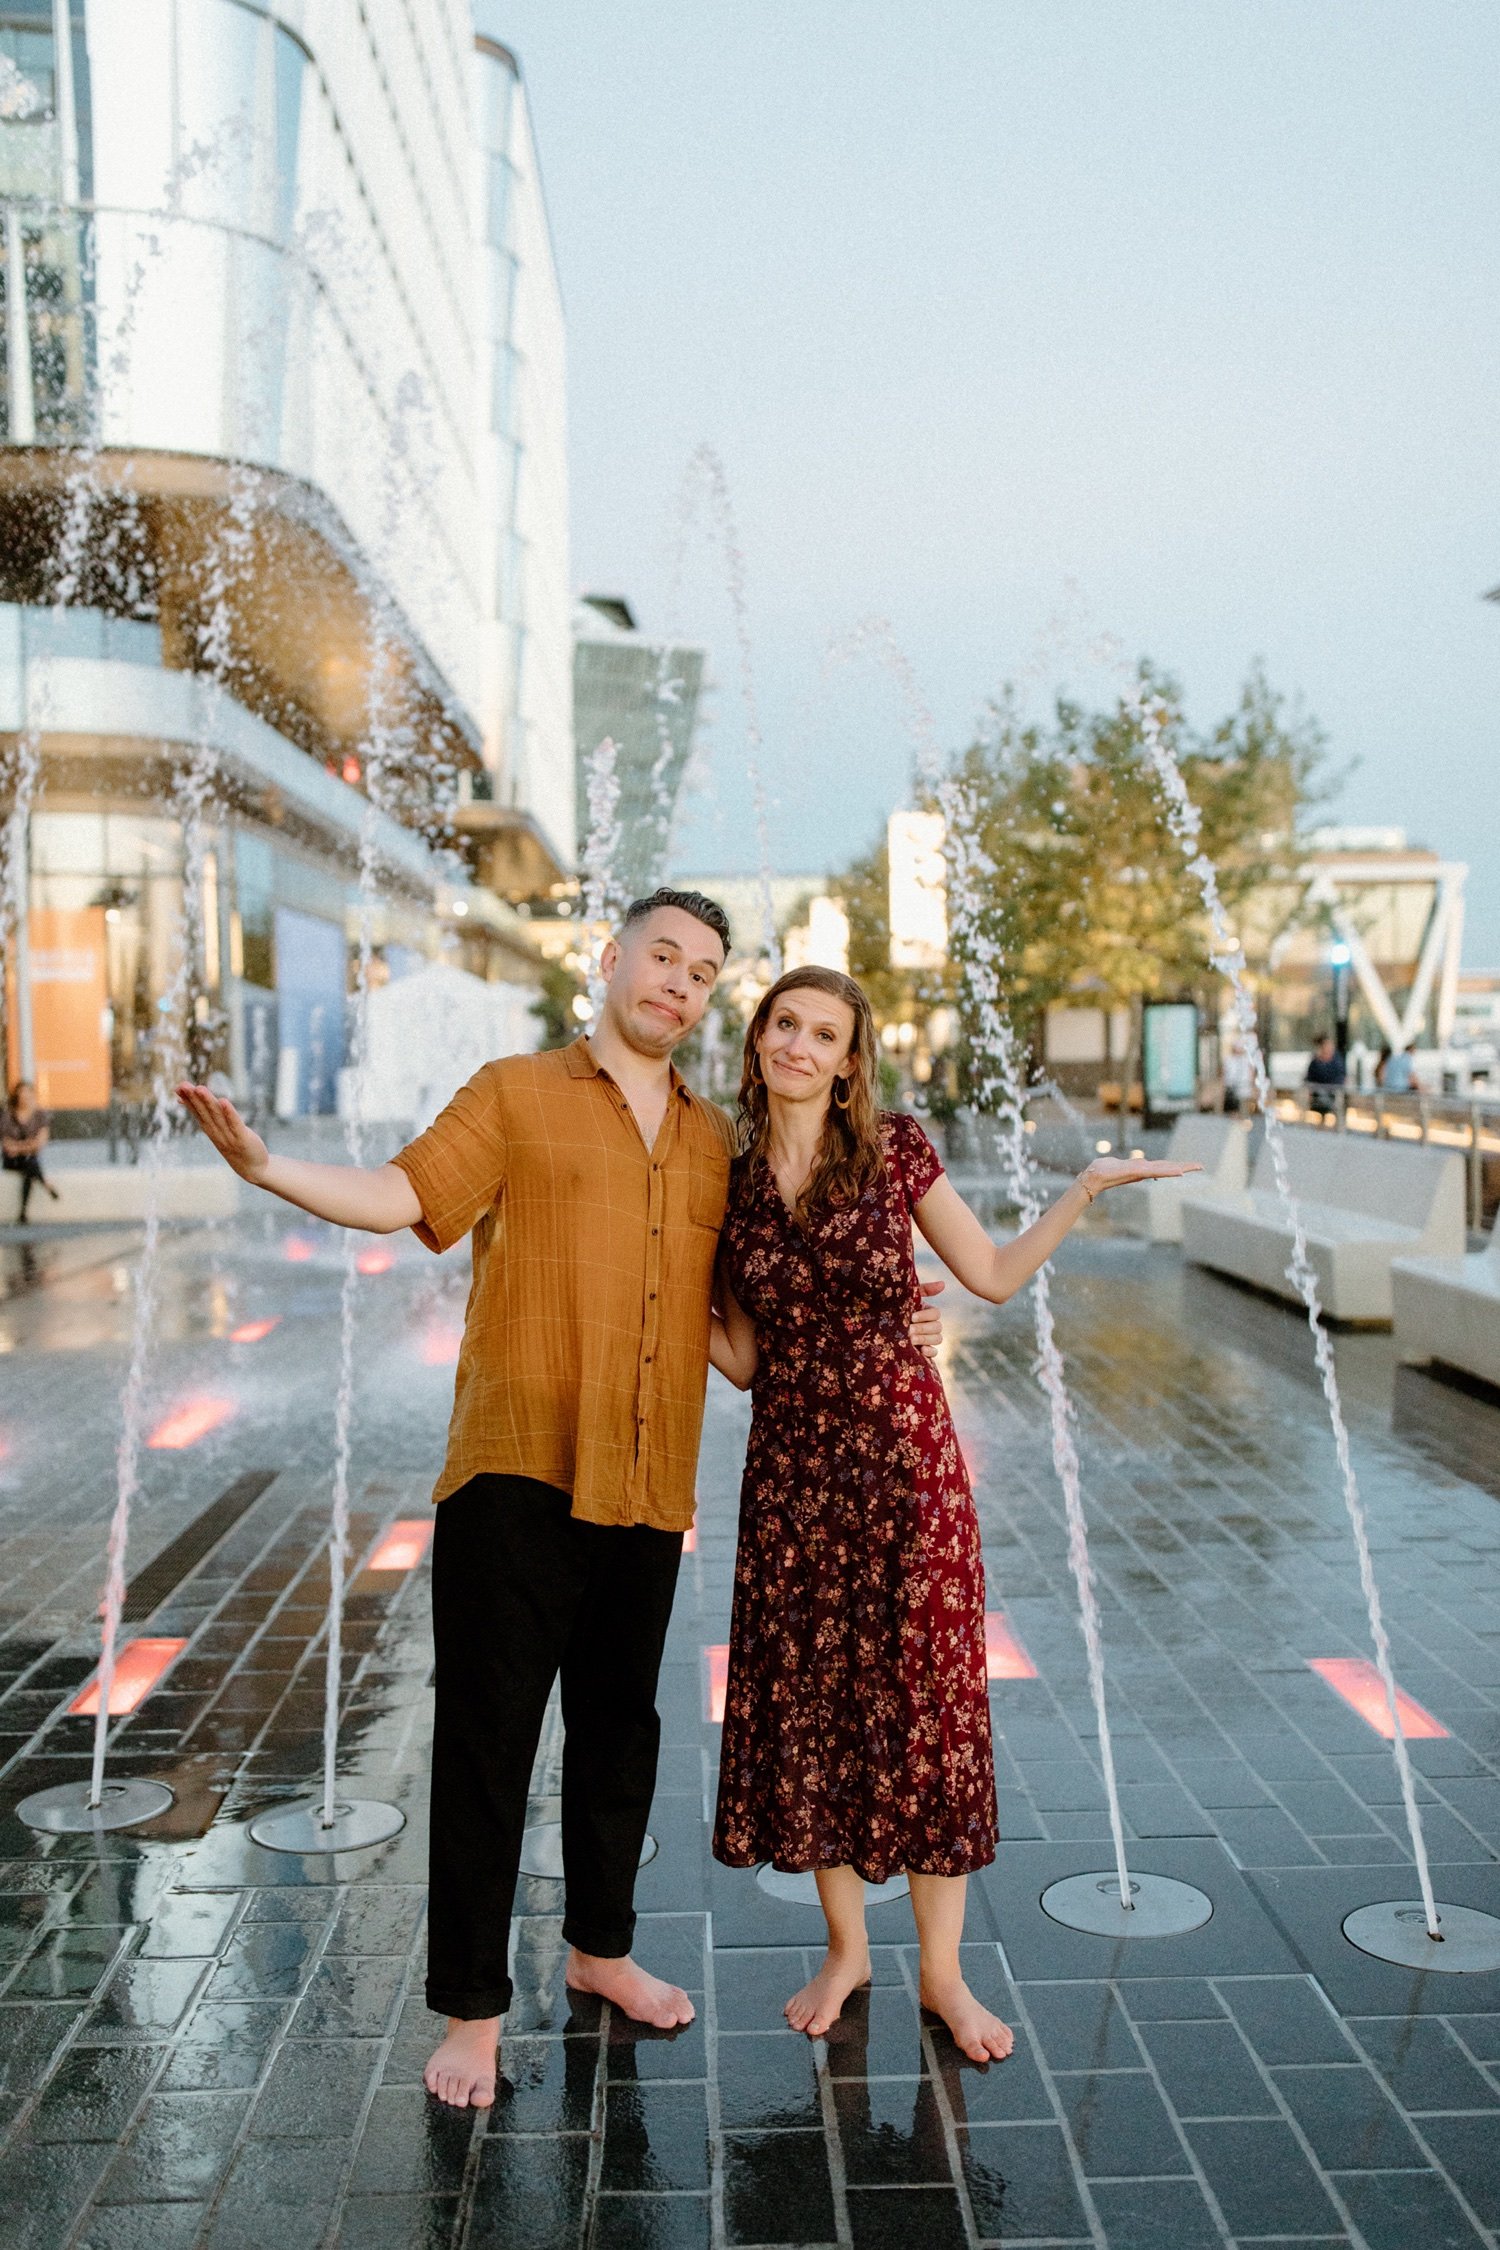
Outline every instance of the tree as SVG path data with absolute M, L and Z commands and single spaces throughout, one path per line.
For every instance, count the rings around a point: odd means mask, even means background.
M 1216 986 L 1199 892 L 1167 827 L 1137 712 L 1125 701 L 1098 712 L 1061 697 L 1046 722 L 1024 722 L 1008 695 L 996 704 L 992 729 L 955 759 L 949 773 L 980 842 L 978 895 L 968 902 L 949 896 L 954 951 L 948 974 L 919 977 L 890 969 L 884 846 L 853 865 L 838 885 L 851 923 L 851 966 L 880 1012 L 957 997 L 961 1013 L 960 1069 L 975 1028 L 961 1017 L 965 913 L 1003 957 L 1011 1018 L 1021 1039 L 1039 1052 L 1045 1009 L 1061 1002 L 1138 1011 L 1146 999 L 1194 996 L 1211 1005 Z M 1166 708 L 1165 735 L 1203 817 L 1202 846 L 1218 866 L 1225 905 L 1239 917 L 1253 972 L 1265 976 L 1272 941 L 1299 911 L 1301 836 L 1309 807 L 1326 797 L 1324 737 L 1314 721 L 1289 709 L 1258 668 L 1250 673 L 1235 710 L 1204 736 L 1188 728 L 1176 683 L 1142 663 L 1140 685 Z
M 1137 710 L 1125 701 L 1098 712 L 1060 698 L 1049 724 L 1023 724 L 1008 698 L 996 707 L 994 731 L 955 761 L 954 776 L 981 843 L 981 895 L 971 903 L 979 928 L 1002 950 L 1014 1024 L 1036 1046 L 1046 1007 L 1064 1001 L 1138 1011 L 1143 1001 L 1192 995 L 1210 1003 L 1217 982 L 1207 958 L 1207 931 L 1198 890 L 1166 825 Z M 1204 738 L 1188 728 L 1176 683 L 1142 664 L 1139 683 L 1166 710 L 1165 735 L 1202 817 L 1201 846 L 1219 868 L 1221 893 L 1263 975 L 1271 939 L 1296 909 L 1300 835 L 1307 807 L 1320 799 L 1325 740 L 1314 721 L 1289 711 L 1258 668 L 1250 674 L 1235 710 Z M 955 948 L 963 955 L 962 913 Z

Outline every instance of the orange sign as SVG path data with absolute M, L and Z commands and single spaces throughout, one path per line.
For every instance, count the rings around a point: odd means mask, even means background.
M 45 1109 L 105 1109 L 111 1092 L 110 1050 L 106 1024 L 108 997 L 105 909 L 37 909 L 31 911 L 28 922 L 33 1033 L 38 1100 Z

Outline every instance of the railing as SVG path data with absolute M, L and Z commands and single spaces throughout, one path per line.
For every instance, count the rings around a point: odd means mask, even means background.
M 1417 1091 L 1402 1093 L 1334 1087 L 1304 1087 L 1277 1093 L 1277 1114 L 1285 1121 L 1371 1136 L 1452 1148 L 1466 1156 L 1468 1226 L 1477 1233 L 1493 1220 L 1500 1201 L 1500 1095 L 1449 1096 Z

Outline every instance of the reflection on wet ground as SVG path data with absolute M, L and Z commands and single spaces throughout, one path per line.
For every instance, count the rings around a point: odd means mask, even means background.
M 0 1811 L 0 2186 L 5 2241 L 32 2250 L 242 2244 L 675 2250 L 681 2245 L 1079 2245 L 1168 2250 L 1272 2240 L 1399 2250 L 1495 2242 L 1500 2209 L 1500 1977 L 1416 1977 L 1356 1952 L 1339 1928 L 1352 1907 L 1413 1889 L 1389 1749 L 1309 1665 L 1369 1653 L 1329 1444 L 1295 1316 L 1101 1231 L 1069 1249 L 1056 1299 L 1075 1382 L 1132 1861 L 1206 1889 L 1215 1913 L 1188 1937 L 1112 1945 L 1051 1923 L 1036 1902 L 1058 1877 L 1109 1864 L 1108 1832 L 1026 1309 L 949 1305 L 946 1371 L 980 1498 L 992 1606 L 1031 1663 L 996 1665 L 1003 1850 L 971 1897 L 969 1977 L 1019 2031 L 1010 2063 L 974 2070 L 917 2005 L 909 1905 L 874 1910 L 875 1980 L 818 2047 L 785 2029 L 780 2004 L 812 1967 L 818 1916 L 712 1864 L 705 1843 L 717 1745 L 702 1653 L 726 1642 L 743 1400 L 711 1390 L 697 1545 L 687 1559 L 662 1683 L 663 1751 L 638 1951 L 696 1996 L 699 2022 L 673 2038 L 644 2033 L 562 1990 L 559 1885 L 524 1881 L 501 2100 L 481 2118 L 438 2111 L 419 2084 L 435 2027 L 420 2000 L 430 1666 L 425 1525 L 468 1275 L 403 1241 L 361 1284 L 353 1581 L 346 1638 L 345 1777 L 408 1814 L 402 1834 L 374 1850 L 314 1860 L 274 1855 L 248 1838 L 253 1813 L 304 1793 L 318 1770 L 339 1244 L 326 1230 L 259 1217 L 171 1237 L 148 1428 L 212 1399 L 233 1410 L 147 1458 L 127 1631 L 186 1644 L 116 1737 L 115 1770 L 166 1778 L 177 1802 L 150 1828 L 101 1840 L 41 1839 Z M 1500 1909 L 1500 1513 L 1491 1494 L 1500 1418 L 1495 1400 L 1393 1367 L 1388 1340 L 1340 1343 L 1402 1687 L 1448 1731 L 1413 1746 L 1440 1896 Z M 0 1806 L 83 1768 L 90 1722 L 66 1712 L 88 1680 L 132 1289 L 129 1244 L 55 1270 L 5 1304 L 0 1372 Z M 556 1817 L 560 1739 L 549 1726 L 534 1782 L 536 1817 Z

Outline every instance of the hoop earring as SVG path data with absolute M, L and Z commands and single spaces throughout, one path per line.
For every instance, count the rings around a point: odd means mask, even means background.
M 848 1111 L 852 1098 L 852 1091 L 846 1078 L 836 1082 L 832 1095 L 833 1103 L 842 1111 Z M 838 1090 L 840 1084 L 844 1087 L 844 1098 L 840 1100 Z

